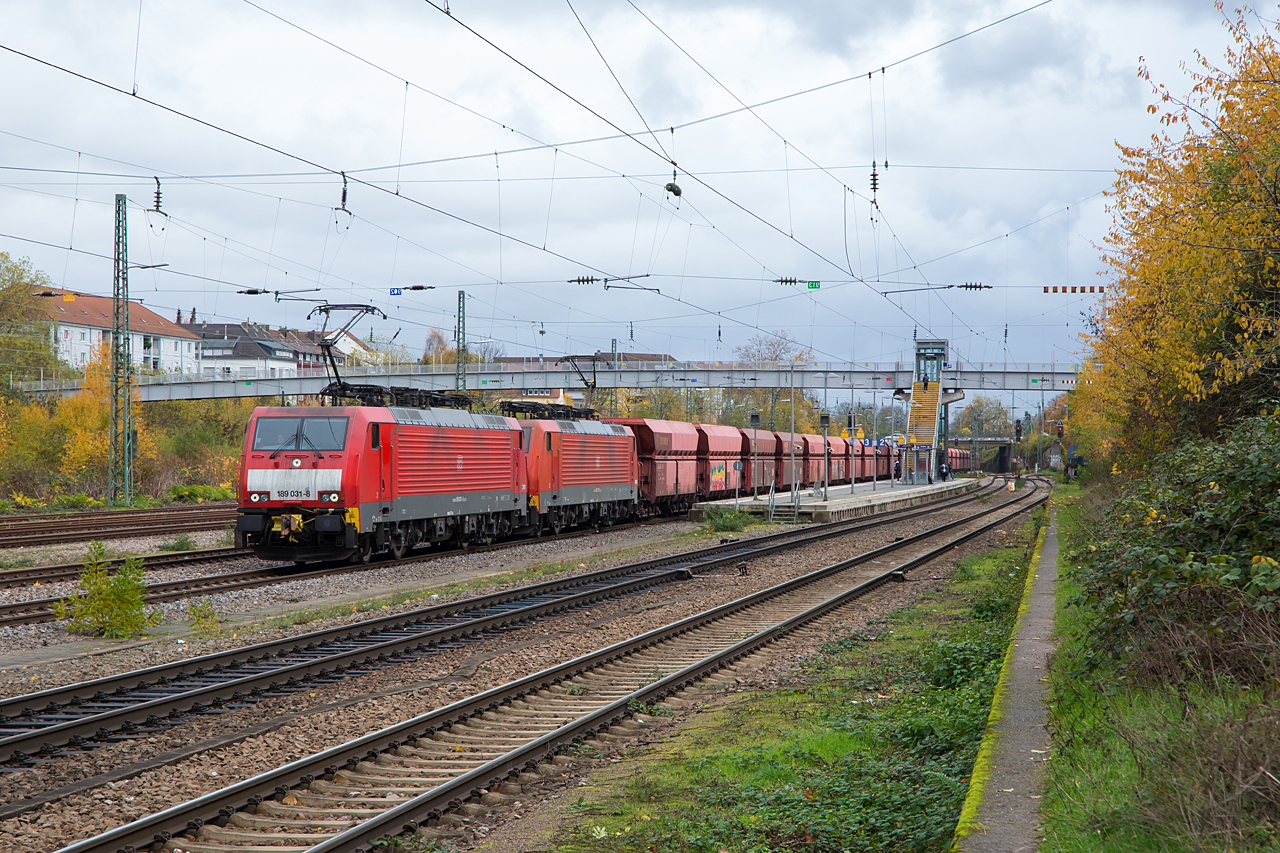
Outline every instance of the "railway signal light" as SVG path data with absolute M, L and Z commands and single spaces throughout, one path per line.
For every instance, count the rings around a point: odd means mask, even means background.
M 1015 423 L 1015 438 L 1018 442 L 1021 440 L 1022 428 L 1022 420 L 1018 419 Z
M 1060 422 L 1057 427 L 1057 438 L 1062 439 L 1064 435 L 1064 427 Z

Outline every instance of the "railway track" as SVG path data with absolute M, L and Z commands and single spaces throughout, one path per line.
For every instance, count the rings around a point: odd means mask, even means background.
M 147 599 L 151 602 L 172 601 L 184 597 L 178 584 L 188 583 L 192 585 L 188 595 L 199 595 L 261 585 L 252 582 L 266 577 L 275 578 L 275 582 L 285 582 L 303 577 L 297 563 L 282 563 L 243 574 L 250 583 L 211 589 L 203 578 L 175 582 L 171 585 L 155 584 L 156 597 Z M 0 570 L 0 589 L 77 580 L 83 571 L 83 563 L 70 563 Z M 144 569 L 150 570 L 207 562 L 254 557 L 251 549 L 214 548 L 142 556 Z M 363 564 L 313 562 L 310 578 L 327 573 L 341 573 L 404 563 L 435 559 L 459 553 L 461 549 L 436 547 L 429 551 L 423 550 L 412 552 L 399 560 L 389 559 Z M 51 617 L 50 604 L 60 599 L 52 598 L 27 602 L 31 607 L 0 605 L 0 625 L 48 621 Z M 466 553 L 479 553 L 527 544 L 533 540 L 519 539 L 482 546 L 471 546 Z M 557 536 L 564 539 L 589 535 L 597 531 L 592 528 L 564 531 Z M 102 562 L 109 571 L 124 566 L 126 558 L 114 558 Z M 652 519 L 632 524 L 614 525 L 616 530 L 655 523 Z M 212 576 L 208 580 L 232 577 L 228 575 Z
M 14 516 L 0 516 L 0 539 L 5 547 L 59 544 L 66 542 L 167 534 L 178 532 L 222 529 L 235 521 L 236 506 L 233 502 L 184 507 L 173 507 L 145 510 L 100 511 Z
M 154 604 L 302 580 L 306 580 L 441 558 L 459 553 L 461 549 L 433 550 L 413 552 L 399 559 L 389 557 L 367 564 L 343 562 L 320 562 L 307 564 L 307 569 L 289 562 L 232 573 L 223 573 L 181 580 L 148 584 L 144 593 L 145 603 Z M 0 627 L 56 621 L 54 606 L 63 598 L 49 597 L 0 604 Z M 26 584 L 4 582 L 10 571 L 15 578 L 25 576 L 41 583 L 73 579 L 79 576 L 79 569 L 71 565 L 0 571 L 0 588 Z M 467 548 L 466 553 L 483 553 L 528 544 L 531 539 L 518 539 Z M 564 539 L 591 535 L 597 531 L 593 527 L 557 533 L 555 538 Z M 210 561 L 250 556 L 249 552 L 223 549 L 226 553 L 219 556 L 210 555 L 204 559 Z M 192 557 L 177 557 L 170 563 L 153 562 L 148 557 L 147 568 L 200 561 Z M 609 528 L 615 530 L 655 523 L 652 519 Z M 36 574 L 45 568 L 52 570 L 48 578 Z M 893 518 L 889 515 L 876 518 Z
M 524 789 L 555 773 L 555 752 L 586 738 L 630 739 L 654 720 L 635 710 L 676 697 L 702 679 L 731 681 L 735 665 L 782 636 L 812 622 L 999 525 L 1048 498 L 1027 494 L 962 520 L 967 530 L 937 545 L 923 545 L 924 541 L 957 526 L 955 522 L 836 564 L 335 747 L 63 849 L 60 853 L 130 853 L 147 848 L 192 853 L 223 853 L 237 849 L 301 853 L 345 853 L 364 850 L 403 833 L 421 831 L 435 837 L 454 835 L 476 814 L 514 802 Z M 893 567 L 870 576 L 849 571 L 862 564 L 903 551 L 910 555 Z M 996 514 L 996 519 L 979 523 L 978 517 Z
M 0 570 L 0 589 L 77 580 L 85 568 L 82 563 L 70 563 L 53 565 L 37 566 Z M 246 549 L 226 548 L 214 548 L 178 552 L 144 555 L 140 557 L 145 569 L 149 570 L 207 562 L 214 562 L 244 557 L 252 557 L 252 551 Z M 126 558 L 114 558 L 101 562 L 110 571 L 125 565 Z
M 390 557 L 366 564 L 337 561 L 309 563 L 307 569 L 293 563 L 282 563 L 238 572 L 224 573 L 146 585 L 144 600 L 148 605 L 201 596 L 438 559 L 462 553 L 464 549 L 450 548 L 415 552 L 398 559 Z M 0 626 L 28 624 L 55 621 L 54 605 L 62 600 L 60 596 L 0 604 Z M 180 555 L 153 555 L 146 558 L 145 567 L 150 568 L 251 557 L 252 551 L 229 548 L 201 550 Z M 80 564 L 65 565 L 0 571 L 0 587 L 30 585 L 21 582 L 4 583 L 11 571 L 14 578 L 26 577 L 31 584 L 77 579 L 84 568 Z M 529 544 L 529 538 L 466 548 L 465 553 L 482 553 Z M 596 533 L 594 527 L 562 532 L 551 538 L 569 539 Z M 613 526 L 615 530 L 656 523 L 651 520 Z M 111 561 L 114 568 L 124 564 L 122 559 Z
M 895 521 L 907 520 L 977 500 L 988 490 L 891 514 L 799 529 L 748 540 L 732 541 L 697 550 L 453 602 L 119 675 L 0 701 L 0 760 L 13 769 L 102 743 L 152 734 L 196 714 L 212 713 L 287 694 L 470 643 L 527 623 L 743 561 Z M 966 522 L 962 519 L 937 528 L 941 531 Z

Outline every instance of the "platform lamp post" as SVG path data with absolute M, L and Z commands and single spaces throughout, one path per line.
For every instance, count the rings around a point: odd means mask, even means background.
M 823 502 L 829 501 L 829 456 L 828 431 L 830 423 L 830 417 L 828 412 L 824 411 L 820 417 L 820 422 L 824 432 L 824 466 L 823 489 Z
M 790 365 L 790 436 L 789 440 L 790 448 L 790 478 L 792 502 L 792 506 L 798 508 L 799 496 L 796 478 L 795 457 L 796 444 L 794 438 L 795 421 L 794 410 L 794 371 L 795 365 L 793 361 Z
M 877 443 L 878 429 L 878 420 L 877 401 L 878 389 L 873 389 L 872 424 L 873 476 L 873 492 L 877 490 L 878 474 L 878 447 Z
M 830 464 L 830 451 L 826 432 L 830 422 L 830 414 L 828 404 L 828 380 L 832 378 L 841 379 L 841 373 L 822 373 L 824 394 L 823 401 L 823 414 L 820 420 L 824 429 L 824 501 L 828 500 L 828 495 Z
M 758 428 L 760 424 L 761 413 L 758 409 L 750 413 L 750 423 L 753 430 L 752 451 L 752 468 L 751 473 L 752 481 L 753 501 L 759 501 L 759 479 L 760 473 L 758 467 Z

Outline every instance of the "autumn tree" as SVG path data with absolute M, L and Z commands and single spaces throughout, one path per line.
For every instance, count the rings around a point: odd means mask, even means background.
M 441 329 L 433 327 L 428 330 L 424 344 L 423 352 L 420 362 L 424 364 L 455 363 L 455 351 Z
M 734 349 L 740 360 L 771 366 L 799 365 L 813 360 L 812 350 L 796 342 L 785 329 L 777 333 L 760 332 L 753 336 L 744 344 Z M 737 390 L 733 392 L 748 420 L 750 411 L 761 410 L 761 426 L 773 429 L 787 429 L 790 425 L 790 389 L 782 388 Z M 802 389 L 796 389 L 796 432 L 813 431 L 801 427 L 802 423 L 808 426 L 816 423 L 813 400 L 806 400 Z
M 46 299 L 37 294 L 48 290 L 52 285 L 47 275 L 35 269 L 28 259 L 14 260 L 8 253 L 0 252 L 0 361 L 3 366 L 4 385 L 8 385 L 11 376 L 13 381 L 26 380 L 39 377 L 42 370 L 49 372 L 60 365 L 51 338 L 52 325 Z
M 1013 433 L 1008 411 L 1003 403 L 996 397 L 985 395 L 977 395 L 963 407 L 952 406 L 952 417 L 950 429 L 952 435 L 1007 435 Z
M 58 401 L 52 420 L 58 435 L 64 439 L 58 468 L 62 477 L 61 486 L 97 496 L 106 496 L 110 450 L 111 374 L 111 354 L 109 342 L 103 341 L 97 348 L 93 359 L 86 365 L 80 389 L 75 393 Z M 141 485 L 154 471 L 158 459 L 155 441 L 146 420 L 136 382 L 136 373 L 131 373 L 133 424 L 137 437 L 135 452 L 135 479 Z
M 1274 33 L 1251 34 L 1240 11 L 1226 24 L 1236 43 L 1220 69 L 1203 57 L 1190 74 L 1192 85 L 1189 98 L 1177 98 L 1165 85 L 1154 86 L 1162 128 L 1146 147 L 1120 146 L 1123 165 L 1111 195 L 1113 220 L 1106 257 L 1115 285 L 1103 306 L 1090 318 L 1090 352 L 1072 414 L 1095 451 L 1119 453 L 1133 459 L 1146 459 L 1186 431 L 1208 435 L 1259 410 L 1265 400 L 1280 397 L 1280 267 L 1280 55 Z
M 371 332 L 367 338 L 362 341 L 366 347 L 366 351 L 358 351 L 352 355 L 352 363 L 384 366 L 416 363 L 417 360 L 408 346 L 397 342 L 399 331 L 390 336 L 381 336 Z

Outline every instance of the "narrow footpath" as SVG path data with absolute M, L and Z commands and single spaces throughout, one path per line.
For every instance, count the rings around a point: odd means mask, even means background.
M 1054 648 L 1053 633 L 1058 552 L 1056 515 L 1052 515 L 1037 545 L 1009 653 L 1003 666 L 987 730 L 976 761 L 968 795 L 957 828 L 954 850 L 966 853 L 1034 853 L 1043 837 L 1038 809 L 1043 793 L 1046 760 L 1050 758 L 1049 736 L 1046 727 L 1049 692 L 1048 657 Z

